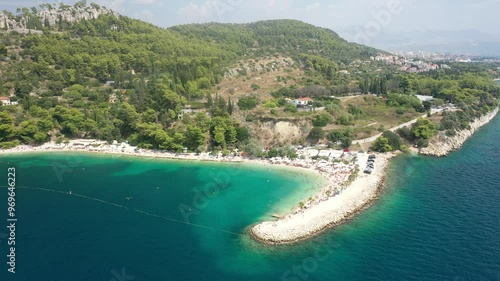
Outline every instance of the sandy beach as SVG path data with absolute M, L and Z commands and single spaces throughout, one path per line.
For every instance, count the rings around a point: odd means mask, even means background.
M 302 210 L 295 214 L 289 215 L 276 221 L 266 221 L 252 227 L 250 232 L 254 238 L 264 243 L 271 244 L 284 244 L 297 242 L 311 237 L 331 227 L 342 223 L 358 213 L 369 205 L 378 197 L 381 186 L 385 180 L 386 170 L 389 160 L 393 155 L 381 155 L 377 155 L 375 168 L 372 174 L 368 175 L 360 171 L 356 180 L 351 184 L 340 194 L 323 201 L 308 209 Z

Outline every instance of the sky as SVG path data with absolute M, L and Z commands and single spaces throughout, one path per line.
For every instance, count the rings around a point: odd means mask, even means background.
M 112 9 L 124 15 L 144 20 L 162 27 L 166 27 L 181 24 L 210 22 L 243 23 L 271 19 L 296 19 L 319 26 L 329 28 L 351 41 L 357 41 L 361 43 L 369 43 L 370 38 L 374 38 L 383 33 L 401 34 L 405 32 L 420 31 L 469 30 L 490 34 L 500 39 L 500 27 L 496 24 L 500 8 L 500 0 L 301 0 L 192 0 L 188 1 L 158 0 L 87 0 Z M 31 7 L 47 1 L 11 0 L 0 0 L 0 10 L 7 9 L 11 10 L 21 6 Z M 72 4 L 77 1 L 63 1 L 67 4 Z

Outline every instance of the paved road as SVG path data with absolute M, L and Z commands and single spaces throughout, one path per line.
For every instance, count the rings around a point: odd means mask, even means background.
M 365 139 L 357 140 L 355 140 L 351 143 L 355 144 L 358 144 L 369 143 L 374 141 L 381 136 L 382 136 L 383 133 L 380 133 L 376 135 Z M 417 122 L 418 118 L 416 118 L 416 119 L 389 129 L 389 131 L 393 131 L 393 132 L 401 128 L 413 125 L 414 124 Z M 432 109 L 431 112 L 432 115 L 440 112 L 444 110 L 442 109 Z M 422 117 L 422 118 L 426 118 L 428 114 L 424 114 Z

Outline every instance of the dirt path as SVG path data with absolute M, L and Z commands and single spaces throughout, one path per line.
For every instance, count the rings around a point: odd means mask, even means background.
M 381 136 L 382 136 L 383 133 L 380 133 L 376 135 L 368 138 L 357 140 L 353 140 L 352 144 L 358 144 L 369 143 L 374 141 Z M 405 123 L 389 129 L 389 131 L 391 131 L 393 132 L 401 128 L 413 125 L 414 124 L 417 122 L 418 118 L 415 119 Z M 440 109 L 434 109 L 430 111 L 432 115 L 440 112 L 444 110 Z M 422 115 L 424 116 L 420 116 L 423 118 L 427 118 L 427 114 Z

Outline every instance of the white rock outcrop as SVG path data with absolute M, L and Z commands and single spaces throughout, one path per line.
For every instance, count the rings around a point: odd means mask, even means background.
M 83 20 L 88 20 L 97 19 L 100 15 L 109 14 L 119 17 L 119 14 L 111 10 L 104 7 L 98 7 L 87 6 L 85 7 L 70 7 L 62 9 L 46 9 L 38 11 L 37 13 L 30 16 L 35 16 L 39 18 L 42 25 L 48 24 L 51 27 L 56 27 L 60 20 L 72 23 L 73 22 L 77 22 Z M 29 16 L 15 16 L 0 12 L 0 29 L 7 30 L 23 31 L 28 29 L 26 25 Z

